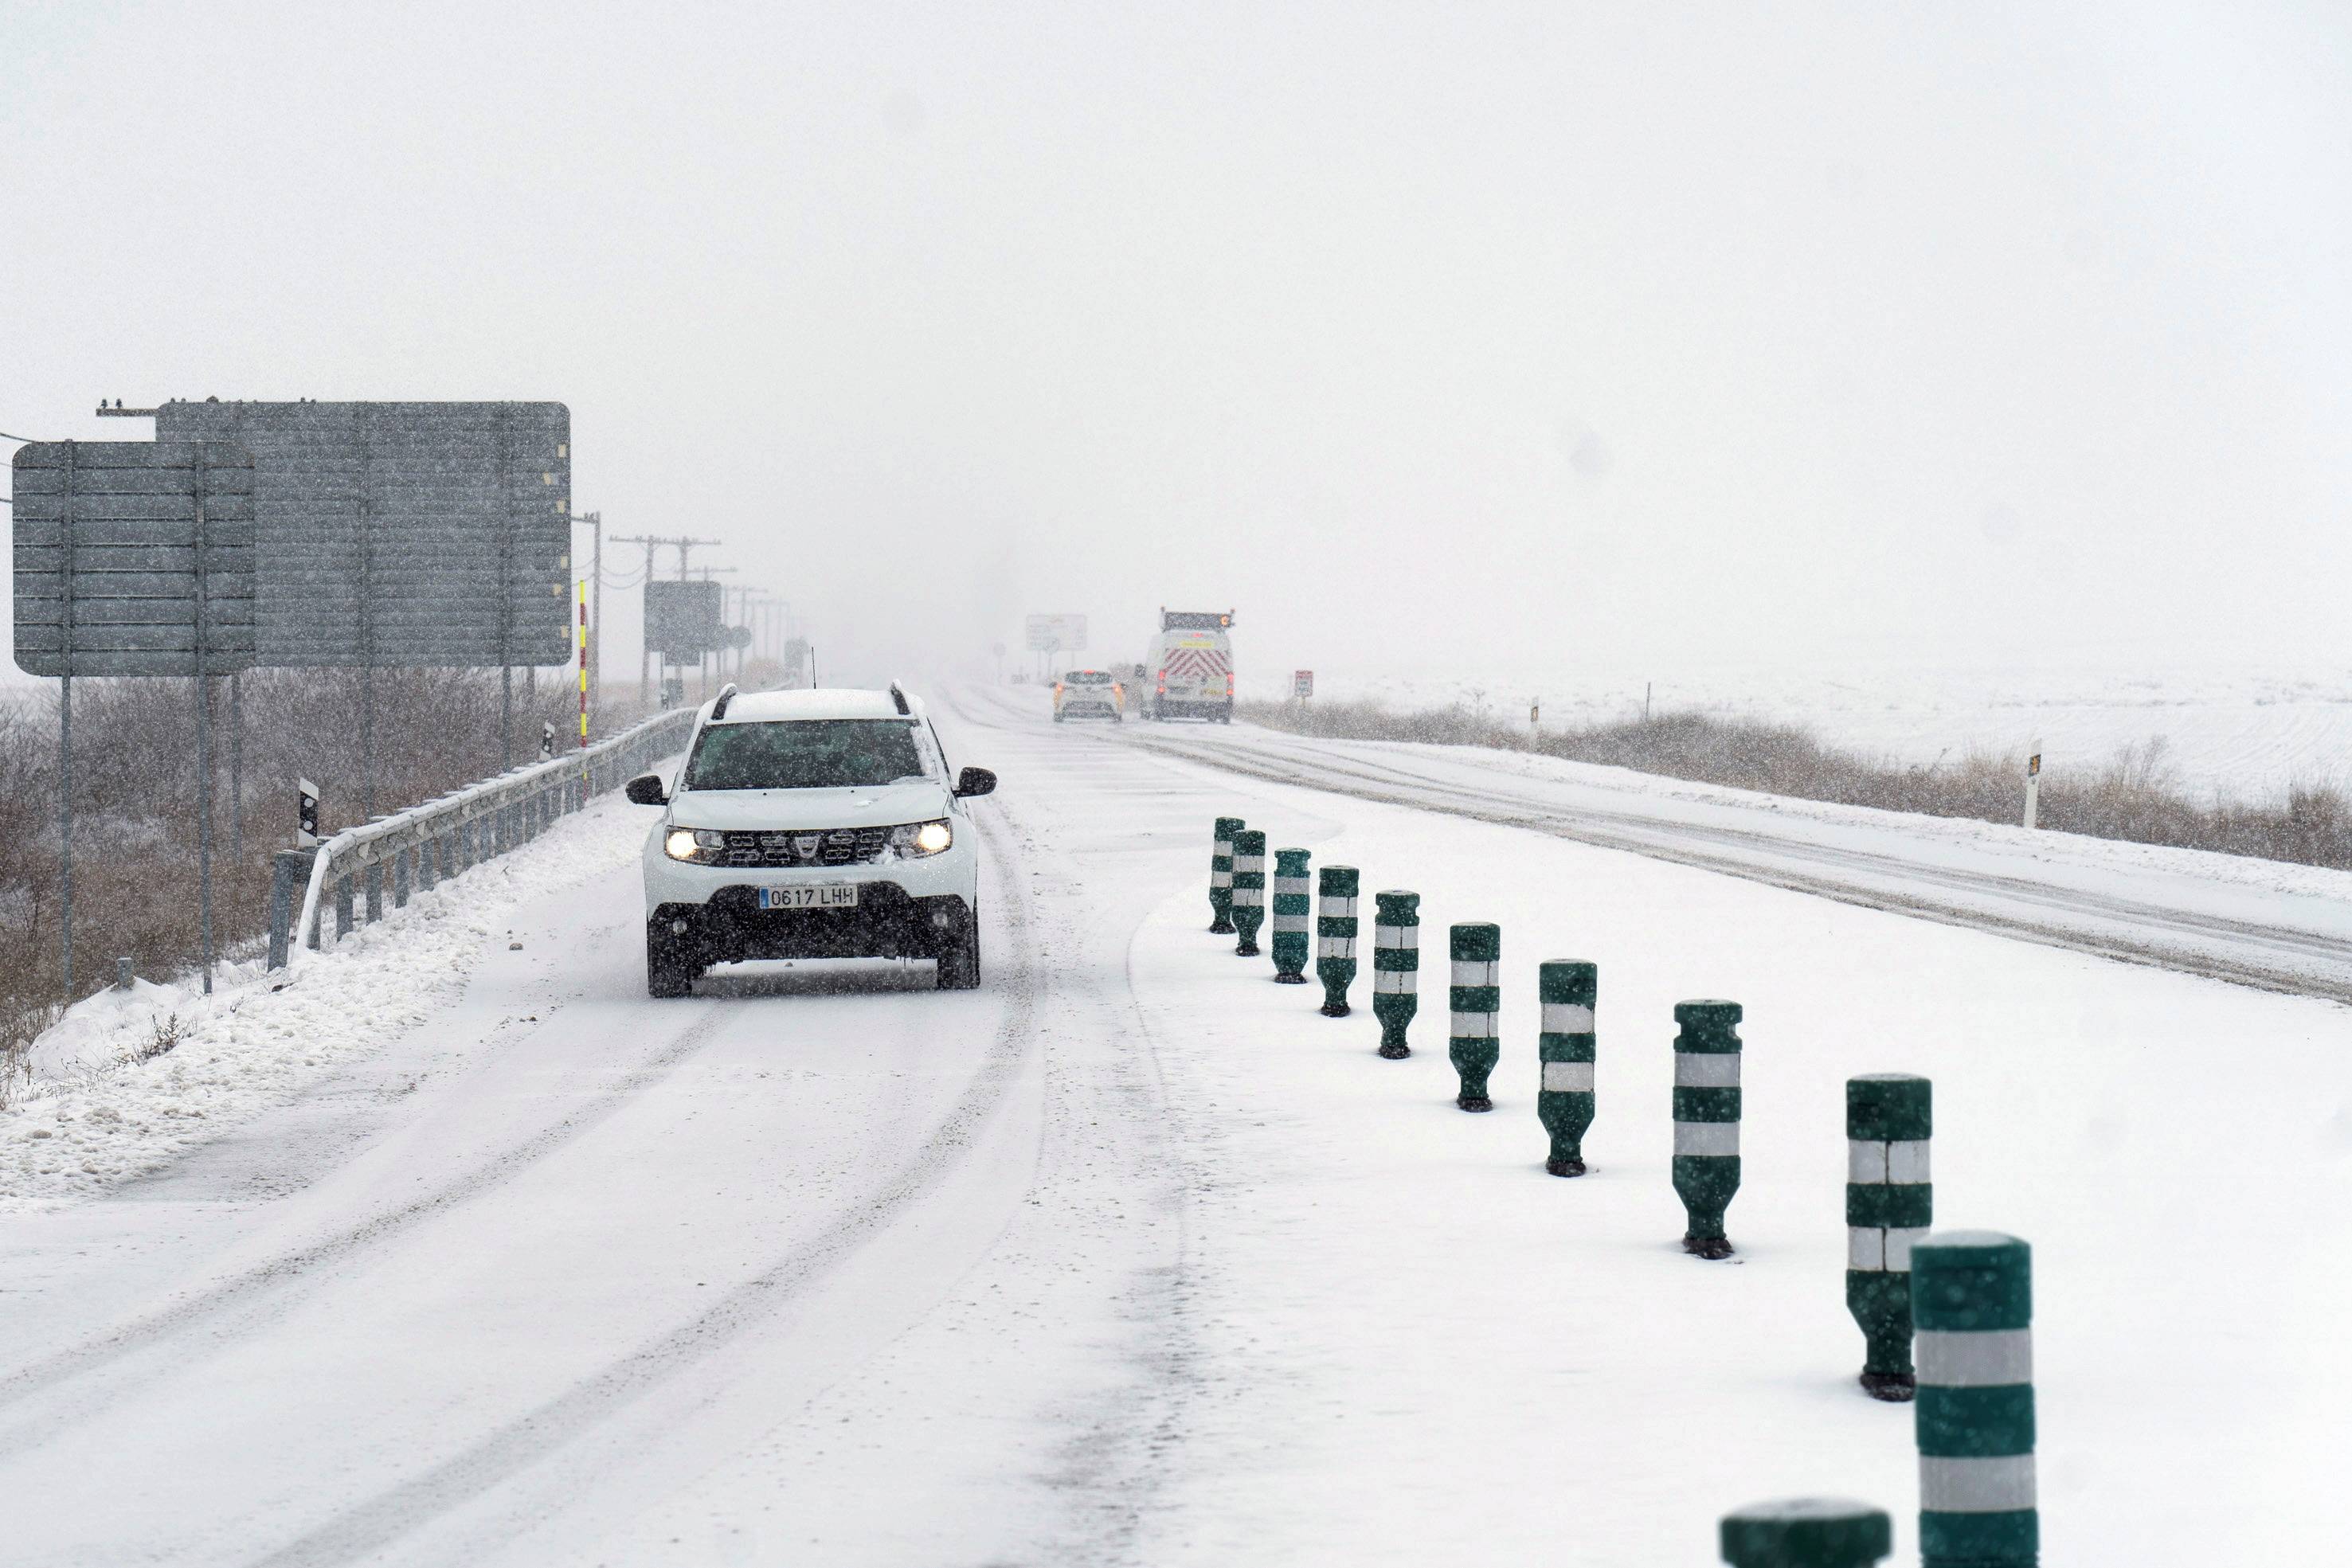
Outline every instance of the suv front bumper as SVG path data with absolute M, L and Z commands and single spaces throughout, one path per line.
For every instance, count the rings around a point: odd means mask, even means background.
M 754 886 L 735 884 L 719 889 L 704 902 L 658 904 L 647 919 L 650 936 L 677 945 L 681 956 L 698 967 L 752 959 L 877 956 L 934 959 L 969 925 L 971 907 L 961 894 L 914 896 L 892 881 L 864 881 L 859 885 L 859 904 L 854 909 L 761 911 Z

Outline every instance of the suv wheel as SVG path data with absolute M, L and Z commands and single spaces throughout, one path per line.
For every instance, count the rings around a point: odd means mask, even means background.
M 970 909 L 940 940 L 937 955 L 936 988 L 941 990 L 966 990 L 978 988 L 981 982 L 981 952 L 976 909 Z
M 698 970 L 688 959 L 680 944 L 669 936 L 648 929 L 646 940 L 646 975 L 648 994 L 653 998 L 672 998 L 688 996 Z

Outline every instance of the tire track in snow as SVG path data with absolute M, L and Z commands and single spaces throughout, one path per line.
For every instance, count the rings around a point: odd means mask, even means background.
M 599 1126 L 703 1048 L 732 1015 L 716 1001 L 705 1000 L 703 1012 L 656 1052 L 603 1091 L 520 1144 L 514 1145 L 464 1177 L 306 1245 L 292 1249 L 182 1300 L 0 1376 L 0 1410 L 7 1409 L 148 1350 L 211 1328 L 202 1349 L 217 1349 L 292 1306 L 320 1270 L 404 1235 L 415 1227 L 507 1185 L 541 1160 Z M 0 1461 L 49 1440 L 61 1424 L 98 1415 L 129 1392 L 134 1379 L 58 1410 L 51 1407 L 0 1431 Z M 160 1375 L 178 1372 L 190 1357 L 183 1353 L 154 1370 Z
M 960 1099 L 911 1157 L 810 1240 L 794 1247 L 695 1317 L 638 1347 L 467 1448 L 255 1561 L 256 1568 L 319 1568 L 372 1558 L 403 1538 L 494 1490 L 667 1380 L 695 1366 L 759 1327 L 822 1281 L 827 1270 L 885 1229 L 950 1175 L 1003 1101 L 1035 1045 L 1037 978 L 1029 944 L 1030 913 L 1022 879 L 1011 874 L 1004 830 L 982 813 L 972 817 L 1002 868 L 1010 945 L 1018 955 L 1004 1015 L 980 1068 Z

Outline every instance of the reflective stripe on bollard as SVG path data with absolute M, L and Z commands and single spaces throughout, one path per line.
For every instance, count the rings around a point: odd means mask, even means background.
M 1897 1403 L 1913 1398 L 1911 1254 L 1932 1223 L 1932 1188 L 1930 1185 L 1931 1084 L 1924 1076 L 1875 1073 L 1849 1079 L 1846 1085 L 1849 1172 L 1845 1200 L 1849 1247 L 1845 1294 L 1850 1312 L 1865 1337 L 1865 1364 L 1859 1381 L 1874 1397 Z
M 1539 1011 L 1538 1114 L 1551 1141 L 1545 1167 L 1550 1175 L 1572 1177 L 1587 1173 L 1580 1142 L 1591 1124 L 1595 1111 L 1597 965 L 1580 961 L 1548 961 L 1538 967 Z
M 1318 1012 L 1327 1017 L 1347 1017 L 1350 1012 L 1346 993 L 1357 972 L 1358 895 L 1360 874 L 1355 868 L 1333 865 L 1320 868 L 1318 876 L 1317 942 L 1315 971 L 1327 994 Z
M 1466 1112 L 1490 1111 L 1489 1076 L 1499 1060 L 1499 926 L 1490 923 L 1454 924 L 1450 930 L 1451 975 L 1449 1057 L 1459 1077 L 1456 1107 Z
M 1255 956 L 1260 952 L 1256 939 L 1265 915 L 1265 835 L 1262 831 L 1245 831 L 1236 833 L 1231 914 L 1238 938 L 1235 949 L 1236 956 Z
M 2039 1560 L 2035 1419 L 2031 1347 L 2031 1248 L 2019 1239 L 1993 1232 L 1955 1231 L 1930 1235 L 1914 1246 L 1911 1256 L 1916 1389 L 1915 1427 L 1919 1458 L 1920 1547 L 1922 1568 L 2033 1568 Z
M 1307 984 L 1305 971 L 1311 951 L 1312 915 L 1311 882 L 1308 874 L 1310 853 L 1303 848 L 1277 849 L 1273 888 L 1271 948 L 1277 983 Z
M 1677 1004 L 1674 1015 L 1681 1030 L 1675 1041 L 1675 1083 L 1673 1092 L 1674 1132 L 1673 1184 L 1687 1212 L 1685 1250 L 1711 1260 L 1727 1258 L 1733 1250 L 1724 1227 L 1726 1212 L 1741 1182 L 1739 1149 L 1741 1041 L 1736 1030 L 1744 1014 L 1738 1002 L 1696 999 Z
M 1411 1056 L 1406 1030 L 1417 1012 L 1417 973 L 1419 967 L 1419 894 L 1402 890 L 1376 893 L 1375 948 L 1373 958 L 1373 1011 L 1383 1030 L 1378 1054 L 1384 1059 L 1400 1060 Z

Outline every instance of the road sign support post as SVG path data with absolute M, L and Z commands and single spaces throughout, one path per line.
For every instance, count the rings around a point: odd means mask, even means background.
M 1451 966 L 1449 1057 L 1459 1076 L 1456 1108 L 1475 1113 L 1493 1110 L 1488 1080 L 1499 1059 L 1500 953 L 1499 925 L 1490 923 L 1453 924 L 1449 935 Z
M 1358 907 L 1360 874 L 1356 868 L 1328 864 L 1318 869 L 1316 972 L 1327 993 L 1319 1010 L 1322 1016 L 1336 1018 L 1350 1016 L 1346 994 L 1357 972 Z
M 1538 1051 L 1539 1060 L 1538 1117 L 1550 1140 L 1546 1169 L 1552 1176 L 1572 1178 L 1587 1173 L 1580 1139 L 1590 1128 L 1595 1113 L 1597 965 L 1589 962 L 1559 960 L 1541 963 L 1538 972 L 1539 1028 Z
M 1859 1383 L 1874 1397 L 1894 1403 L 1914 1398 L 1912 1253 L 1933 1222 L 1929 1155 L 1932 1128 L 1932 1085 L 1927 1078 L 1906 1074 L 1874 1074 L 1849 1078 L 1846 1088 L 1849 1169 L 1846 1202 L 1849 1248 L 1845 1282 L 1848 1309 L 1865 1338 L 1865 1362 Z
M 1273 887 L 1271 950 L 1277 983 L 1306 985 L 1305 970 L 1310 956 L 1313 920 L 1309 874 L 1310 852 L 1304 848 L 1277 849 Z
M 1373 962 L 1373 1011 L 1382 1031 L 1377 1054 L 1386 1060 L 1402 1060 L 1412 1055 L 1406 1032 L 1416 1013 L 1420 938 L 1419 894 L 1391 889 L 1377 893 Z
M 1725 1215 L 1742 1178 L 1739 1151 L 1741 1041 L 1736 1029 L 1744 1015 L 1738 1002 L 1696 999 L 1676 1004 L 1674 1017 L 1681 1029 L 1674 1043 L 1676 1068 L 1673 1101 L 1675 1141 L 1671 1169 L 1674 1187 L 1685 1207 L 1688 1221 L 1684 1244 L 1685 1251 L 1712 1261 L 1728 1258 L 1734 1251 L 1725 1229 Z
M 193 455 L 194 472 L 193 486 L 194 600 L 194 674 L 192 685 L 194 694 L 198 788 L 199 910 L 202 990 L 207 996 L 213 991 L 215 958 L 212 873 L 214 778 L 212 767 L 210 716 L 212 689 L 209 664 L 211 619 L 207 591 L 208 535 L 206 528 L 207 449 L 197 443 Z
M 2037 1441 L 2031 1343 L 2032 1291 L 2030 1247 L 2016 1238 L 1984 1230 L 1931 1234 L 1914 1248 L 1912 1260 L 1917 1387 L 1915 1419 L 1920 1478 L 1919 1542 L 1922 1568 L 2033 1568 L 2039 1562 L 2038 1500 L 2034 1452 Z
M 2029 831 L 2038 827 L 2038 778 L 2041 768 L 2042 746 L 2038 737 L 2032 743 L 2027 769 L 2023 825 Z

